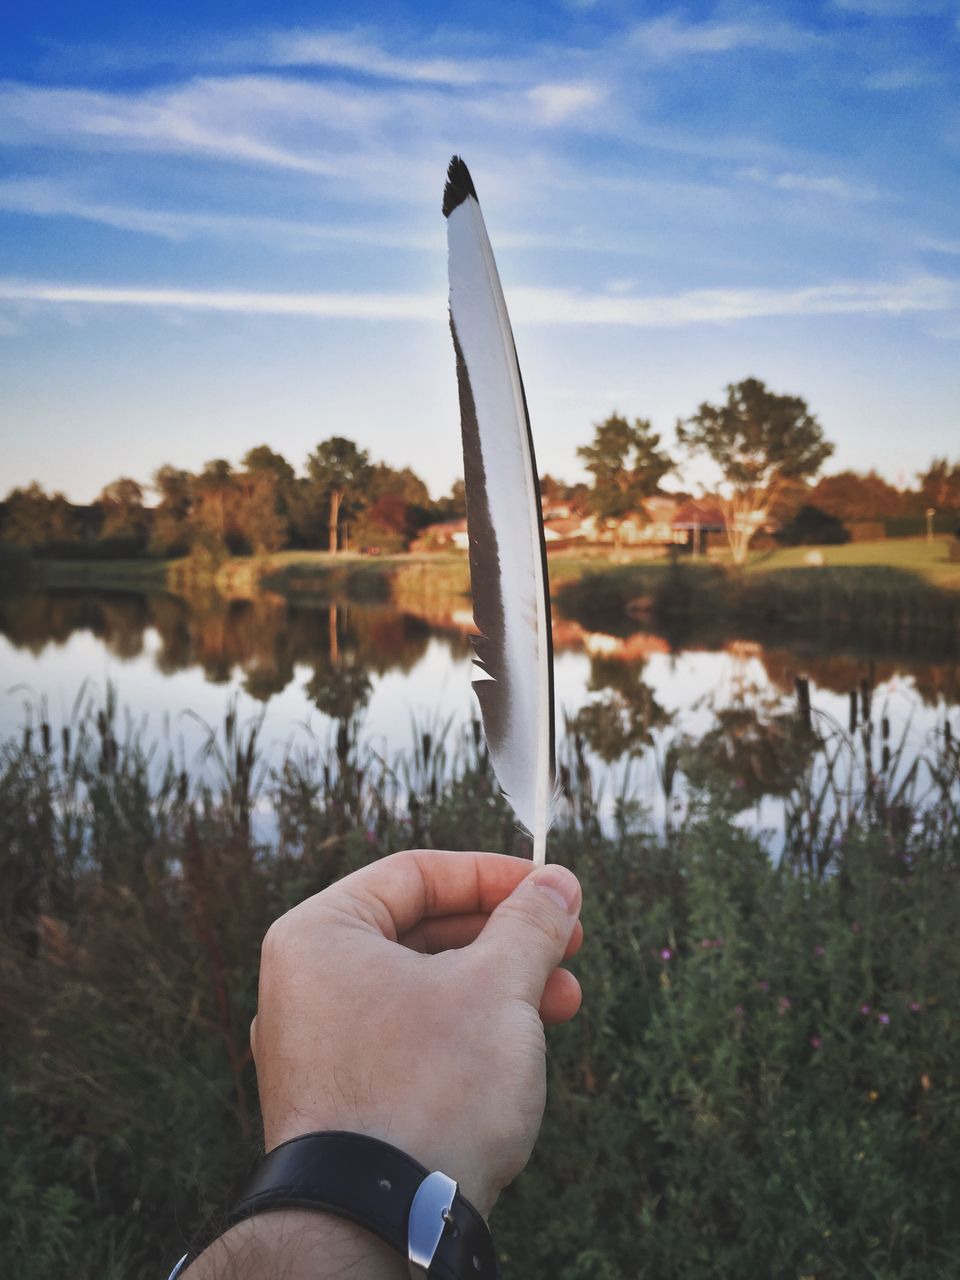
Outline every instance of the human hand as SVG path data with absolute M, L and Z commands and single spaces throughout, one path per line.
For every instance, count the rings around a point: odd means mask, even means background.
M 459 1182 L 463 1194 L 485 1215 L 531 1155 L 545 1106 L 545 1026 L 571 1019 L 581 1004 L 579 983 L 559 962 L 575 953 L 582 940 L 579 885 L 571 872 L 556 865 L 533 869 L 529 861 L 497 854 L 410 850 L 371 864 L 295 907 L 271 926 L 263 943 L 258 1012 L 251 1029 L 267 1149 L 309 1130 L 340 1129 L 363 1133 L 393 1143 L 432 1170 L 440 1169 Z

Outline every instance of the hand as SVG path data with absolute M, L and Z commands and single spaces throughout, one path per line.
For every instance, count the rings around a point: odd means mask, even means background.
M 463 1193 L 484 1215 L 531 1155 L 545 1104 L 545 1025 L 571 1019 L 581 1004 L 577 978 L 557 965 L 581 945 L 580 888 L 572 873 L 556 865 L 534 870 L 528 861 L 496 854 L 417 851 L 396 854 L 364 868 L 295 907 L 271 927 L 263 943 L 258 1013 L 251 1029 L 267 1149 L 309 1130 L 344 1129 L 383 1139 L 459 1181 Z

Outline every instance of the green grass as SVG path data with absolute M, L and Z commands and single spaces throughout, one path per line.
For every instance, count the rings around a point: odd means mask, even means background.
M 507 1280 L 799 1280 L 940 1280 L 960 1273 L 960 1026 L 955 1015 L 960 966 L 960 756 L 945 742 L 942 802 L 913 812 L 872 785 L 857 820 L 828 842 L 824 876 L 773 861 L 709 781 L 678 825 L 660 836 L 628 805 L 604 836 L 585 779 L 574 770 L 550 855 L 575 869 L 584 886 L 585 948 L 574 963 L 585 994 L 580 1016 L 549 1034 L 547 1115 L 533 1160 L 491 1218 Z M 524 850 L 512 816 L 491 782 L 482 747 L 422 739 L 415 754 L 388 765 L 361 751 L 345 725 L 335 748 L 263 775 L 256 728 L 230 718 L 209 744 L 216 771 L 210 784 L 150 770 L 149 749 L 111 705 L 75 715 L 64 737 L 42 723 L 0 747 L 0 1018 L 0 1238 L 20 1280 L 143 1280 L 165 1274 L 203 1218 L 230 1203 L 254 1162 L 259 1141 L 254 1073 L 247 1047 L 260 939 L 275 915 L 354 867 L 403 846 Z M 275 837 L 259 841 L 250 824 L 257 799 L 270 798 L 279 817 Z
M 939 536 L 929 543 L 925 538 L 888 539 L 821 547 L 789 547 L 754 554 L 745 569 L 750 573 L 761 573 L 804 566 L 810 551 L 822 554 L 825 567 L 888 567 L 911 573 L 941 588 L 960 590 L 960 562 L 949 560 L 950 537 Z
M 109 589 L 150 590 L 164 587 L 170 572 L 179 561 L 141 558 L 143 559 L 86 561 L 80 560 L 38 560 L 33 562 L 36 587 L 55 589 L 87 587 Z

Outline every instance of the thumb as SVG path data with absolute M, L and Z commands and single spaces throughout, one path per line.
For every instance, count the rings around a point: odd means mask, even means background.
M 493 959 L 500 972 L 508 975 L 522 997 L 535 1007 L 539 1007 L 547 979 L 561 961 L 578 917 L 582 896 L 579 883 L 571 871 L 555 863 L 535 870 L 497 907 L 474 945 Z

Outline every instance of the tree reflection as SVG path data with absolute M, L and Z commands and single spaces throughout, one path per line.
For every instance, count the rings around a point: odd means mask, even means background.
M 245 599 L 225 599 L 215 592 L 194 593 L 187 598 L 163 592 L 59 590 L 0 596 L 0 631 L 14 646 L 39 656 L 50 645 L 64 645 L 76 633 L 92 633 L 116 658 L 126 662 L 143 656 L 147 631 L 157 638 L 150 657 L 162 675 L 199 667 L 211 683 L 228 683 L 239 674 L 245 691 L 262 703 L 285 690 L 295 678 L 297 664 L 313 665 L 315 673 L 310 682 L 316 704 L 338 719 L 347 706 L 361 707 L 369 698 L 370 674 L 395 670 L 408 671 L 421 660 L 433 635 L 455 648 L 464 644 L 463 637 L 434 631 L 426 622 L 387 605 L 362 605 L 331 602 L 290 603 L 281 596 L 266 591 Z
M 657 700 L 653 689 L 643 678 L 644 662 L 627 662 L 614 658 L 592 657 L 588 690 L 600 695 L 580 709 L 572 721 L 572 727 L 582 733 L 593 752 L 608 763 L 628 754 L 637 754 L 653 742 L 653 731 L 669 724 L 674 717 Z
M 820 744 L 817 735 L 806 728 L 796 709 L 783 710 L 759 698 L 753 705 L 744 702 L 714 711 L 715 725 L 694 743 L 688 743 L 682 754 L 682 768 L 691 785 L 708 790 L 735 811 L 752 807 L 764 796 L 788 796 Z
M 372 684 L 368 670 L 360 659 L 358 651 L 347 632 L 346 619 L 341 619 L 341 608 L 332 602 L 328 607 L 327 632 L 327 654 L 315 666 L 313 674 L 305 686 L 306 695 L 323 714 L 343 724 L 352 721 L 367 704 L 372 692 Z

